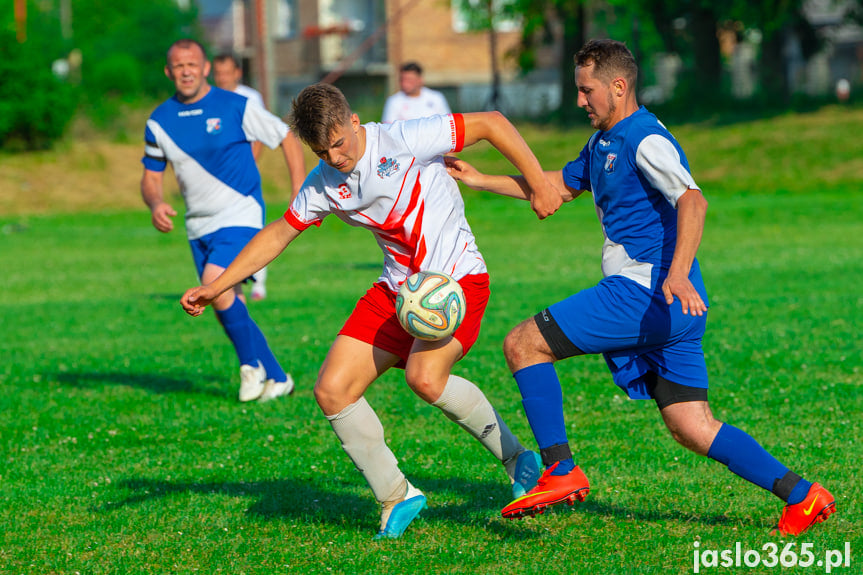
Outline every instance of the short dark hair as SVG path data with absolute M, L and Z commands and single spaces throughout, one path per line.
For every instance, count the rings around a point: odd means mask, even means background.
M 413 72 L 419 75 L 422 75 L 422 68 L 417 62 L 411 61 L 403 64 L 400 68 L 400 72 Z
M 330 138 L 335 131 L 350 122 L 352 111 L 348 102 L 343 93 L 336 87 L 330 84 L 318 83 L 305 87 L 292 102 L 292 110 L 288 118 L 288 123 L 291 129 L 297 137 L 313 149 L 328 149 L 330 144 Z
M 576 67 L 594 65 L 593 75 L 606 82 L 610 82 L 616 77 L 623 76 L 629 85 L 634 88 L 637 80 L 638 68 L 634 56 L 624 43 L 609 39 L 594 39 L 586 43 L 574 57 Z
M 186 49 L 196 46 L 198 47 L 203 55 L 205 61 L 207 61 L 207 53 L 205 48 L 199 41 L 189 38 L 184 38 L 174 41 L 169 47 L 166 53 L 166 62 L 170 65 L 170 52 L 176 47 Z
M 238 58 L 232 53 L 226 52 L 222 52 L 215 56 L 213 60 L 214 63 L 232 62 L 236 68 L 240 69 L 242 67 L 240 62 Z

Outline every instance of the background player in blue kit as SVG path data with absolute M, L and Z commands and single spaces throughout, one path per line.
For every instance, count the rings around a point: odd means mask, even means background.
M 166 76 L 175 83 L 176 93 L 154 111 L 147 122 L 145 133 L 146 149 L 141 187 L 142 198 L 151 211 L 153 224 L 160 232 L 171 232 L 176 212 L 163 198 L 163 176 L 167 163 L 171 163 L 186 205 L 185 224 L 199 278 L 204 284 L 217 278 L 263 225 L 265 216 L 260 177 L 249 142 L 255 139 L 273 148 L 280 145 L 290 172 L 293 190 L 299 190 L 305 175 L 302 147 L 283 121 L 259 106 L 248 105 L 246 97 L 208 85 L 206 78 L 210 69 L 203 47 L 195 40 L 183 39 L 172 44 L 167 54 Z M 294 385 L 273 354 L 262 332 L 249 315 L 241 287 L 237 286 L 221 295 L 213 304 L 217 317 L 235 348 L 240 364 L 240 401 L 265 401 L 291 392 Z
M 835 511 L 835 500 L 827 490 L 798 476 L 774 458 L 744 431 L 714 419 L 707 401 L 708 378 L 702 348 L 708 302 L 696 255 L 701 240 L 707 203 L 690 174 L 688 163 L 679 144 L 654 115 L 635 102 L 637 63 L 624 44 L 610 40 L 594 40 L 585 45 L 575 58 L 578 105 L 586 110 L 596 131 L 576 159 L 557 172 L 547 172 L 548 180 L 559 187 L 565 199 L 573 199 L 586 189 L 592 192 L 605 237 L 602 258 L 603 279 L 596 285 L 551 306 L 515 327 L 504 341 L 504 354 L 522 395 L 523 405 L 547 469 L 535 488 L 502 509 L 503 517 L 517 518 L 542 512 L 549 505 L 583 499 L 589 493 L 589 481 L 573 460 L 564 421 L 561 386 L 553 362 L 569 357 L 602 352 L 616 382 L 632 399 L 654 399 L 673 438 L 690 450 L 725 464 L 730 471 L 776 494 L 786 502 L 778 527 L 781 534 L 800 534 Z M 472 187 L 523 198 L 531 192 L 522 177 L 483 175 L 464 162 L 449 159 L 449 172 Z

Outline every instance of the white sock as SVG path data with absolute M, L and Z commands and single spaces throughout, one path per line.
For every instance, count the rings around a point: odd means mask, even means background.
M 525 449 L 515 437 L 478 387 L 466 379 L 450 374 L 444 390 L 439 399 L 432 404 L 442 410 L 445 415 L 466 430 L 500 461 L 506 462 Z
M 348 406 L 336 415 L 326 416 L 346 452 L 356 467 L 363 475 L 379 503 L 403 498 L 407 487 L 405 477 L 398 467 L 398 461 L 385 442 L 383 427 L 379 419 L 364 397 Z

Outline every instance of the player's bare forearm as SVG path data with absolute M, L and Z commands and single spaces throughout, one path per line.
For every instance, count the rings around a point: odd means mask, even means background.
M 675 250 L 668 275 L 663 285 L 663 290 L 667 303 L 671 305 L 675 296 L 680 300 L 683 312 L 701 316 L 707 308 L 701 297 L 690 282 L 688 277 L 702 237 L 707 206 L 707 201 L 698 189 L 689 189 L 678 201 L 678 211 L 677 218 L 678 222 L 677 239 Z
M 211 304 L 218 296 L 263 268 L 279 255 L 300 233 L 283 218 L 279 218 L 257 233 L 222 274 L 209 284 L 190 289 L 181 297 L 181 305 L 188 314 L 194 316 L 200 315 L 205 307 Z
M 518 199 L 527 200 L 531 198 L 532 192 L 524 176 L 498 175 L 490 175 L 479 171 L 469 163 L 454 156 L 445 156 L 444 158 L 448 173 L 455 179 L 464 183 L 469 187 L 476 190 L 486 191 Z M 563 182 L 561 171 L 555 172 L 545 172 L 546 178 L 560 194 L 562 202 L 569 202 L 582 192 L 567 187 Z
M 297 137 L 290 131 L 282 142 L 281 146 L 285 160 L 287 166 L 290 174 L 292 190 L 290 199 L 293 200 L 300 190 L 306 175 L 303 147 Z
M 444 159 L 448 174 L 455 179 L 462 182 L 473 190 L 488 191 L 498 194 L 525 200 L 529 199 L 529 191 L 523 177 L 517 176 L 499 176 L 482 173 L 469 163 L 454 156 L 445 156 Z
M 561 194 L 548 180 L 537 159 L 517 129 L 500 112 L 483 112 L 463 115 L 465 122 L 465 147 L 481 139 L 487 140 L 517 168 L 527 184 L 519 187 L 528 192 L 531 205 L 539 218 L 543 219 L 556 212 L 562 203 Z
M 164 233 L 172 231 L 173 227 L 173 222 L 171 218 L 177 215 L 177 212 L 168 204 L 163 200 L 163 173 L 145 169 L 141 181 L 140 188 L 142 199 L 151 211 L 151 220 L 154 227 L 158 230 Z

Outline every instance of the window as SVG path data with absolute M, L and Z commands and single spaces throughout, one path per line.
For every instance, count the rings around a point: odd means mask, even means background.
M 289 39 L 295 37 L 298 33 L 299 25 L 298 8 L 297 10 L 298 0 L 276 0 L 274 4 L 275 18 L 275 25 L 273 31 L 273 36 L 278 39 Z

